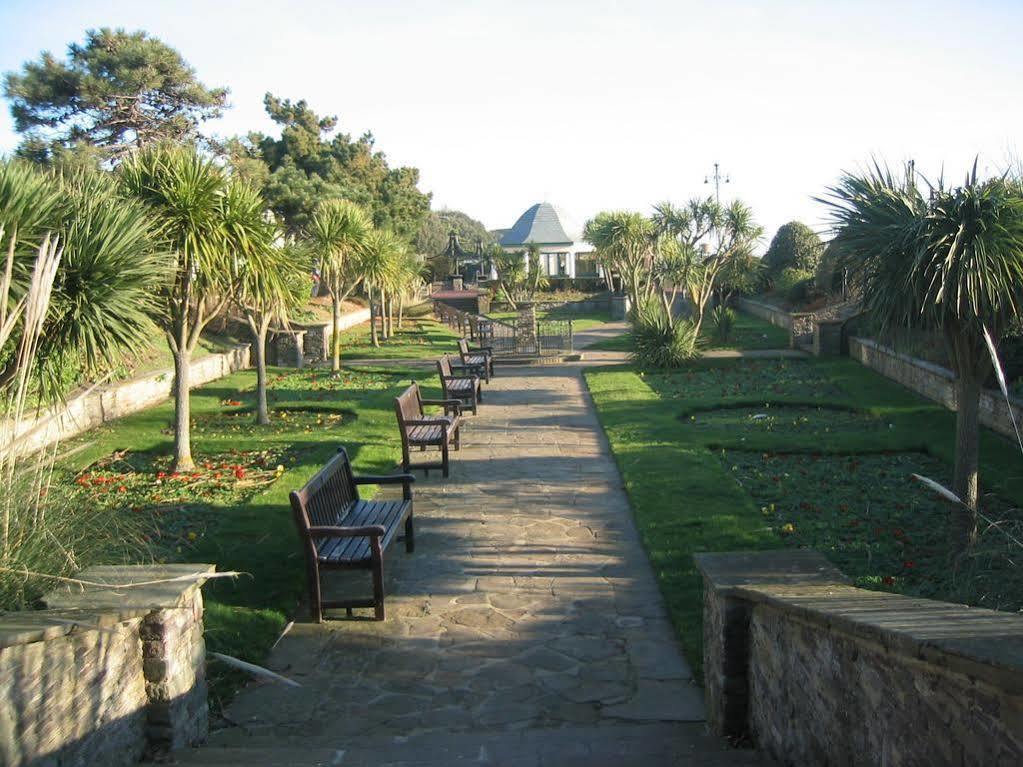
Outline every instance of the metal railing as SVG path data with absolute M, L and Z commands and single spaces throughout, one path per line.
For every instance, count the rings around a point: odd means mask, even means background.
M 533 335 L 520 333 L 516 324 L 461 310 L 438 301 L 434 301 L 434 315 L 437 320 L 446 324 L 461 335 L 478 344 L 491 347 L 495 356 L 508 355 L 534 355 L 541 356 L 559 353 L 569 353 L 573 351 L 573 328 L 571 319 L 538 319 Z

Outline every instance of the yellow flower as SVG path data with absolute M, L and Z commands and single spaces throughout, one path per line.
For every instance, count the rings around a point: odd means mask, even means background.
M 194 541 L 197 539 L 197 535 L 194 531 L 190 531 L 188 534 L 188 538 L 190 541 Z
M 782 533 L 787 534 L 791 534 L 795 532 L 795 526 L 791 523 L 787 523 L 781 527 Z

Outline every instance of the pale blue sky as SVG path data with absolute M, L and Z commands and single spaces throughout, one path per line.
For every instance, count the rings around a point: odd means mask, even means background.
M 232 107 L 214 129 L 222 135 L 270 128 L 261 107 L 264 92 L 308 100 L 318 112 L 338 114 L 343 129 L 357 135 L 370 129 L 392 162 L 418 166 L 436 207 L 460 208 L 492 227 L 510 226 L 525 207 L 544 198 L 563 208 L 577 226 L 602 207 L 644 209 L 663 198 L 679 202 L 708 190 L 702 180 L 716 160 L 733 178 L 721 196 L 739 196 L 752 205 L 768 232 L 794 217 L 819 226 L 821 207 L 812 201 L 844 169 L 859 169 L 875 154 L 897 163 L 912 156 L 920 169 L 959 175 L 979 152 L 982 167 L 996 173 L 1016 154 L 1023 110 L 1019 87 L 1023 81 L 1023 2 L 784 1 L 632 2 L 499 2 L 378 0 L 374 2 L 188 0 L 149 2 L 142 0 L 0 1 L 0 71 L 11 71 L 46 48 L 60 54 L 90 26 L 143 28 L 180 50 L 208 85 L 228 85 Z M 6 105 L 0 118 L 0 153 L 16 143 Z

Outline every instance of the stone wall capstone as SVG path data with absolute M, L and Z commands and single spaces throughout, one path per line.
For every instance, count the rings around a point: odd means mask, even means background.
M 1023 765 L 1023 616 L 856 588 L 815 551 L 788 551 L 703 554 L 694 557 L 705 578 L 705 607 L 711 619 L 705 627 L 708 722 L 715 733 L 750 736 L 756 746 L 779 765 L 841 765 L 880 764 L 891 766 Z M 745 611 L 743 622 L 713 620 L 728 609 Z
M 156 750 L 195 744 L 204 738 L 208 729 L 201 579 L 134 588 L 111 588 L 66 586 L 44 597 L 49 609 L 0 614 L 0 763 L 8 767 L 123 767 Z M 89 568 L 78 576 L 85 581 L 121 585 L 214 571 L 211 564 Z

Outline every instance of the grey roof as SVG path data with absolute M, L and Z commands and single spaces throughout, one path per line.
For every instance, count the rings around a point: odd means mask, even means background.
M 500 245 L 506 247 L 513 247 L 532 243 L 550 245 L 570 245 L 573 241 L 566 232 L 557 213 L 551 204 L 545 202 L 536 204 L 522 214 L 512 227 L 504 233 L 500 240 Z

